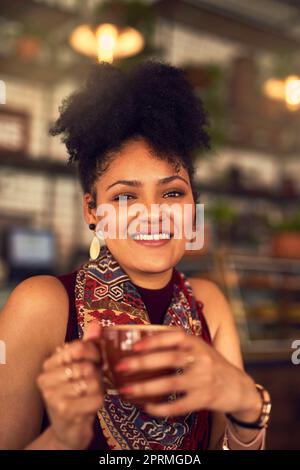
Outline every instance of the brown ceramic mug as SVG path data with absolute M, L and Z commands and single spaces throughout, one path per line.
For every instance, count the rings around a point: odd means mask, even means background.
M 144 352 L 137 352 L 133 350 L 134 344 L 146 337 L 168 332 L 173 334 L 174 330 L 174 326 L 160 325 L 117 325 L 103 328 L 100 342 L 103 361 L 103 382 L 105 391 L 112 389 L 118 389 L 131 383 L 149 380 L 163 376 L 175 374 L 176 367 L 167 369 L 151 370 L 131 373 L 127 372 L 116 371 L 115 367 L 121 360 L 133 355 L 140 355 Z M 168 400 L 169 396 L 152 396 L 135 398 L 127 396 L 122 396 L 123 399 L 137 405 L 142 405 L 148 402 L 156 403 Z

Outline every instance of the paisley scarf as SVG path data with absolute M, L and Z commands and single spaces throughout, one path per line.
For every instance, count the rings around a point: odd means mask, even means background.
M 110 448 L 115 450 L 132 449 L 167 450 L 195 450 L 207 448 L 210 431 L 210 414 L 205 410 L 197 412 L 191 412 L 183 416 L 160 418 L 148 415 L 140 408 L 121 399 L 116 390 L 110 389 L 105 394 L 103 407 L 97 412 L 101 428 Z M 75 302 L 77 314 L 78 334 L 81 339 L 89 322 L 97 318 L 104 327 L 116 324 L 150 324 L 148 313 L 139 293 L 129 277 L 120 266 L 108 249 L 104 244 L 97 259 L 89 261 L 81 266 L 77 273 L 75 287 Z M 183 273 L 175 269 L 175 278 L 172 299 L 164 318 L 164 325 L 179 325 L 189 334 L 200 336 L 209 343 L 210 339 L 202 312 L 202 304 L 194 299 L 191 287 Z

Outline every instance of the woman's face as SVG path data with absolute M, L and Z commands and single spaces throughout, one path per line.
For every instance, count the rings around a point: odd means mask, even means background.
M 175 170 L 174 166 L 168 162 L 154 156 L 144 139 L 128 141 L 114 157 L 106 170 L 98 179 L 95 186 L 97 208 L 104 208 L 103 204 L 108 204 L 112 211 L 110 215 L 110 222 L 113 214 L 117 215 L 115 219 L 116 237 L 110 235 L 105 241 L 108 248 L 124 270 L 128 273 L 162 273 L 175 266 L 184 254 L 186 241 L 182 218 L 175 217 L 171 209 L 171 204 L 177 204 L 176 211 L 177 216 L 184 213 L 184 205 L 189 204 L 194 217 L 194 203 L 191 185 L 187 171 L 181 166 L 179 170 Z M 164 237 L 171 237 L 157 240 L 140 240 L 136 239 L 140 234 L 151 233 L 151 221 L 153 225 L 153 234 L 165 233 Z M 87 209 L 87 204 L 91 199 L 91 194 L 86 194 L 84 198 L 85 202 L 85 217 L 87 222 L 91 224 L 91 213 L 96 215 L 96 209 Z M 163 219 L 169 215 L 169 230 L 164 230 Z M 181 224 L 182 236 L 175 238 L 174 232 L 181 233 L 177 224 Z M 104 222 L 104 213 L 93 220 Z M 158 205 L 156 212 L 150 211 L 153 204 Z M 119 204 L 120 199 L 127 207 L 120 209 Z M 120 238 L 119 232 L 121 226 L 124 238 Z M 108 232 L 108 225 L 103 228 Z

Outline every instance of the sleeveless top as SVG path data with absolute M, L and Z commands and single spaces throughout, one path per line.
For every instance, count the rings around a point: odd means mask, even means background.
M 143 288 L 134 284 L 146 306 L 150 320 L 152 324 L 162 324 L 167 309 L 171 301 L 175 274 L 175 269 L 173 268 L 171 279 L 164 288 L 154 289 Z M 65 338 L 65 342 L 69 342 L 78 339 L 78 332 L 77 315 L 75 303 L 75 286 L 77 271 L 75 271 L 57 276 L 64 286 L 68 295 L 69 303 L 69 312 Z M 87 450 L 110 450 L 99 423 L 96 415 L 95 417 L 93 438 Z M 203 304 L 199 301 L 197 301 L 198 306 L 199 318 L 202 324 L 203 331 L 202 338 L 206 342 L 211 343 L 211 338 L 208 326 L 203 313 Z M 202 424 L 206 427 L 206 448 L 208 445 L 211 427 L 211 413 L 208 413 L 208 420 Z M 49 418 L 46 410 L 44 410 L 41 428 L 42 433 L 50 424 Z

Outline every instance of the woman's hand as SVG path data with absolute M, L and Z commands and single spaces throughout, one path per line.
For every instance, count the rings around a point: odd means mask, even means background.
M 100 355 L 100 349 L 97 344 L 100 333 L 100 327 L 96 321 L 90 324 L 82 340 L 76 340 L 65 345 L 43 363 L 43 372 L 37 377 L 37 383 L 44 399 L 51 422 L 53 436 L 58 448 L 73 449 L 85 449 L 89 444 L 93 435 L 93 424 L 96 413 L 103 403 L 103 396 L 101 388 Z
M 204 409 L 235 414 L 238 419 L 249 421 L 253 421 L 257 419 L 260 413 L 261 405 L 261 400 L 253 381 L 244 371 L 231 364 L 219 353 L 206 343 L 201 338 L 186 334 L 183 330 L 178 328 L 176 332 L 157 335 L 145 339 L 136 344 L 134 350 L 141 353 L 125 359 L 119 363 L 116 370 L 128 373 L 140 371 L 172 368 L 183 369 L 183 373 L 176 374 L 129 385 L 119 390 L 121 394 L 133 397 L 159 396 L 175 392 L 184 392 L 184 396 L 174 401 L 161 404 L 145 404 L 145 410 L 150 414 L 160 416 L 172 416 L 184 414 L 196 410 Z

